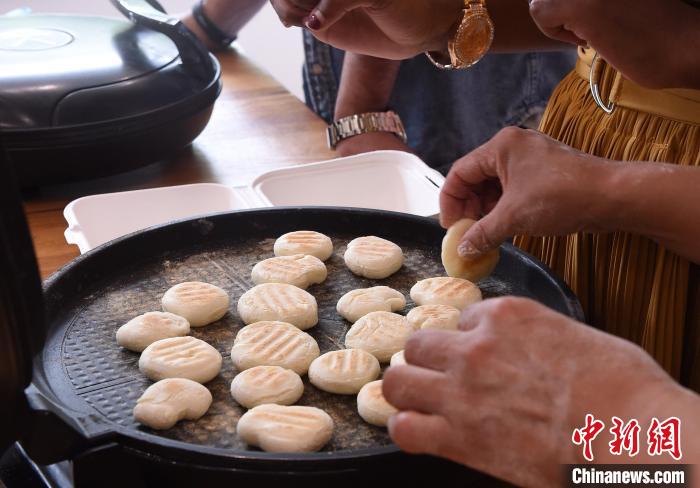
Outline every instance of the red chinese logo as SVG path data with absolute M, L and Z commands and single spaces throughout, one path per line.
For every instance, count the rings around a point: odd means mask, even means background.
M 574 430 L 572 436 L 572 440 L 574 444 L 579 445 L 583 444 L 583 454 L 585 459 L 589 461 L 593 461 L 592 442 L 599 434 L 603 430 L 605 426 L 603 422 L 594 418 L 592 414 L 587 414 L 586 417 L 585 426 Z
M 637 455 L 639 451 L 639 438 L 640 426 L 637 420 L 633 419 L 626 424 L 619 418 L 615 416 L 612 419 L 614 425 L 609 429 L 614 438 L 609 442 L 610 452 L 614 455 L 621 455 L 623 450 L 628 451 L 630 457 Z
M 661 455 L 665 452 L 670 454 L 675 460 L 680 460 L 682 456 L 680 444 L 680 434 L 681 420 L 675 417 L 671 417 L 662 422 L 656 418 L 652 418 L 651 424 L 647 432 L 648 444 L 648 454 L 653 456 L 657 455 Z
M 652 456 L 659 456 L 666 453 L 678 460 L 682 459 L 681 444 L 681 420 L 676 417 L 671 417 L 663 421 L 653 418 L 647 431 L 648 454 Z M 621 455 L 624 450 L 631 457 L 636 456 L 640 450 L 639 438 L 641 427 L 637 420 L 633 419 L 626 423 L 620 418 L 613 416 L 612 420 L 613 426 L 608 430 L 612 435 L 612 439 L 608 444 L 611 455 Z M 585 425 L 574 430 L 572 434 L 572 440 L 574 444 L 583 446 L 583 457 L 590 462 L 594 460 L 592 444 L 595 439 L 605 428 L 604 422 L 595 418 L 592 414 L 587 414 L 585 418 Z

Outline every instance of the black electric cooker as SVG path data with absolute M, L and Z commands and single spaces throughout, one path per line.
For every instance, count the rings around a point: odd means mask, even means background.
M 11 156 L 21 185 L 26 187 L 112 175 L 163 159 L 191 143 L 208 123 L 214 103 L 221 89 L 219 64 L 196 37 L 178 20 L 164 13 L 154 0 L 112 0 L 113 5 L 130 20 L 89 16 L 36 14 L 0 18 L 0 138 Z

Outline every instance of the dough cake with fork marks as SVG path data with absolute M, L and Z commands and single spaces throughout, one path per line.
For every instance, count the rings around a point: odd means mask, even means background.
M 479 287 L 470 281 L 458 278 L 446 277 L 435 277 L 422 280 L 416 283 L 410 290 L 410 295 L 414 302 L 419 305 L 448 305 L 463 311 L 468 306 L 482 300 L 482 295 Z
M 139 359 L 139 370 L 152 380 L 157 381 L 167 378 L 185 378 L 201 383 L 205 383 L 217 376 L 221 368 L 222 362 L 221 354 L 213 347 L 202 340 L 189 336 L 164 339 L 154 342 L 145 349 Z
M 237 423 L 237 433 L 242 440 L 250 445 L 259 447 L 265 451 L 272 452 L 311 452 L 320 450 L 332 437 L 334 426 L 333 419 L 324 411 L 315 407 L 297 406 L 284 406 L 272 404 L 266 404 L 255 407 L 244 414 Z
M 435 305 L 421 305 L 410 310 L 406 317 L 409 323 L 415 330 L 424 329 L 433 329 L 456 330 L 458 327 L 461 311 L 453 306 L 447 305 L 433 304 Z
M 349 330 L 346 335 L 345 342 L 346 347 L 365 350 L 376 357 L 381 362 L 388 362 L 393 354 L 403 349 L 408 338 L 414 331 L 404 316 L 389 312 L 372 312 L 359 319 Z
M 385 286 L 377 286 L 375 287 L 352 290 L 341 297 L 337 304 L 337 310 L 340 315 L 350 322 L 354 322 L 366 314 L 376 311 L 381 311 L 394 312 L 402 310 L 406 306 L 406 301 L 403 294 L 392 288 Z
M 395 273 L 402 267 L 404 260 L 403 252 L 401 248 L 393 242 L 374 236 L 367 236 L 354 239 L 348 243 L 344 258 L 347 267 L 356 275 L 372 279 L 383 279 Z
M 297 254 L 290 256 L 281 256 L 267 259 L 256 264 L 253 268 L 251 274 L 252 281 L 256 284 L 271 283 L 283 283 L 290 284 L 306 290 L 309 285 L 322 283 L 327 277 L 327 271 L 326 267 L 320 259 L 310 255 Z
M 306 373 L 312 361 L 318 357 L 321 352 L 314 338 L 289 323 L 274 321 L 263 321 L 246 326 L 238 332 L 231 350 L 231 358 L 235 367 L 240 371 L 263 365 L 280 367 L 289 369 L 301 375 Z
M 279 283 L 264 283 L 256 286 L 244 293 L 238 301 L 238 313 L 245 324 L 250 324 L 261 321 L 281 321 L 289 323 L 304 331 L 318 324 L 318 312 L 317 303 L 314 297 L 304 290 L 292 285 Z
M 161 300 L 163 310 L 186 318 L 192 327 L 202 327 L 218 320 L 224 316 L 228 310 L 230 303 L 230 299 L 226 291 L 212 284 L 201 282 L 183 282 L 172 287 L 166 291 Z
M 302 254 L 314 256 L 322 261 L 326 261 L 333 254 L 333 245 L 331 239 L 327 236 L 319 232 L 302 230 L 288 233 L 283 235 L 276 240 L 274 244 L 274 252 L 275 256 L 286 256 L 298 254 Z
M 363 385 L 377 378 L 380 373 L 380 363 L 372 354 L 360 349 L 346 349 L 328 352 L 314 360 L 309 368 L 309 380 L 316 387 L 327 392 L 339 394 L 357 394 Z
M 291 370 L 276 366 L 257 366 L 239 373 L 233 380 L 231 386 L 231 394 L 235 401 L 246 408 L 251 408 L 264 404 L 271 404 L 290 405 L 298 401 L 304 391 L 304 385 L 299 375 Z
M 357 401 L 358 414 L 368 423 L 378 426 L 383 427 L 387 425 L 389 417 L 399 411 L 387 401 L 382 392 L 383 380 L 378 380 L 365 384 L 358 394 Z

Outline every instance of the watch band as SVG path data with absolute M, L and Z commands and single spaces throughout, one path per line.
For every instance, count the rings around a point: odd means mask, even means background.
M 353 115 L 341 118 L 328 126 L 327 131 L 328 148 L 334 149 L 340 141 L 354 136 L 372 132 L 386 132 L 393 133 L 405 143 L 407 142 L 407 136 L 402 122 L 398 114 L 392 111 L 385 112 L 371 112 Z
M 228 47 L 236 38 L 235 34 L 232 36 L 225 33 L 215 24 L 208 18 L 204 11 L 204 0 L 200 0 L 192 9 L 192 14 L 194 19 L 210 40 L 214 43 L 222 47 Z

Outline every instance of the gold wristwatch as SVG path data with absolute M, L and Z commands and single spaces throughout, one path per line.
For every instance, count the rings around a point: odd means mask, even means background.
M 425 52 L 426 55 L 434 65 L 441 69 L 463 69 L 474 65 L 488 52 L 494 37 L 494 26 L 486 7 L 486 0 L 464 0 L 464 7 L 461 20 L 454 29 L 448 41 L 447 52 Z

